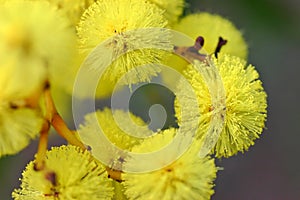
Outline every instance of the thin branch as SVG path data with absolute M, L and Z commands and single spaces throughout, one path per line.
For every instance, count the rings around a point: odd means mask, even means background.
M 70 144 L 77 146 L 84 150 L 86 150 L 86 148 L 82 142 L 76 138 L 76 137 L 73 133 L 67 126 L 65 122 L 62 118 L 58 113 L 53 101 L 50 90 L 49 88 L 45 90 L 45 99 L 46 105 L 48 109 L 46 110 L 50 111 L 46 114 L 46 117 L 49 123 L 52 125 L 59 135 L 66 139 Z
M 39 143 L 37 152 L 34 167 L 34 169 L 38 171 L 44 169 L 45 162 L 44 161 L 46 154 L 48 142 L 48 135 L 50 127 L 50 125 L 48 121 L 46 120 L 45 119 L 41 130 L 40 133 Z

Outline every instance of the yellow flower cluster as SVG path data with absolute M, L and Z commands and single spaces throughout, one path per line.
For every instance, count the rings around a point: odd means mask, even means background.
M 228 20 L 218 15 L 202 12 L 182 16 L 185 4 L 184 0 L 60 0 L 0 0 L 0 156 L 14 154 L 22 150 L 40 133 L 40 141 L 36 159 L 28 164 L 22 175 L 20 188 L 13 191 L 12 195 L 13 199 L 114 199 L 209 200 L 214 192 L 213 188 L 218 169 L 210 155 L 217 158 L 228 157 L 247 150 L 261 134 L 264 128 L 267 114 L 267 96 L 254 66 L 247 64 L 248 48 L 241 32 Z M 107 108 L 86 114 L 84 120 L 75 132 L 67 128 L 56 109 L 57 104 L 66 107 L 65 98 L 59 94 L 53 99 L 47 92 L 54 87 L 53 92 L 64 91 L 84 100 L 92 98 L 89 89 L 95 87 L 90 83 L 97 83 L 94 93 L 96 98 L 107 98 L 122 85 L 131 88 L 133 84 L 148 82 L 160 73 L 164 82 L 184 97 L 175 102 L 175 111 L 179 127 L 153 132 L 142 119 L 128 111 Z M 54 147 L 47 152 L 47 134 L 52 125 L 72 145 Z M 163 64 L 178 71 L 181 77 L 175 78 L 156 64 Z M 194 45 L 179 37 L 177 31 L 193 39 Z M 182 144 L 186 144 L 185 137 L 191 138 L 188 148 L 182 151 Z M 151 154 L 155 156 L 148 163 L 144 159 Z M 81 79 L 79 74 L 86 71 L 88 75 Z M 193 90 L 194 96 L 189 96 L 189 90 Z M 132 171 L 144 168 L 153 170 Z M 184 129 L 186 123 L 192 126 Z M 187 112 L 182 116 L 183 107 Z M 78 92 L 76 86 L 84 90 Z M 190 104 L 191 100 L 199 105 Z M 175 148 L 166 148 L 176 144 Z M 181 139 L 174 143 L 176 138 Z M 165 148 L 169 151 L 160 151 Z
M 41 113 L 38 104 L 40 95 L 48 79 L 51 81 L 62 74 L 57 74 L 64 66 L 69 64 L 75 51 L 75 37 L 72 29 L 70 29 L 68 20 L 60 16 L 60 14 L 46 2 L 42 1 L 37 2 L 25 1 L 5 1 L 0 7 L 0 106 L 1 113 L 0 132 L 0 156 L 8 154 L 14 154 L 26 147 L 30 140 L 36 136 L 41 127 Z

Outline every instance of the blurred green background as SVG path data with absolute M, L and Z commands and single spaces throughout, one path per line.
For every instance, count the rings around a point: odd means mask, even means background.
M 249 63 L 255 65 L 260 74 L 268 95 L 268 115 L 266 129 L 253 147 L 247 152 L 228 159 L 217 160 L 217 164 L 225 169 L 218 173 L 213 200 L 295 200 L 300 198 L 300 161 L 299 156 L 300 150 L 299 146 L 300 136 L 300 109 L 299 105 L 300 97 L 300 75 L 300 21 L 300 1 L 294 0 L 224 0 L 197 0 L 188 2 L 189 4 L 186 13 L 201 11 L 206 11 L 222 15 L 232 21 L 243 33 L 249 45 Z M 11 199 L 10 194 L 13 189 L 19 186 L 18 180 L 26 164 L 32 159 L 37 147 L 36 140 L 25 150 L 14 156 L 8 156 L 0 159 L 0 200 Z M 56 136 L 52 136 L 49 146 L 61 144 L 65 142 Z

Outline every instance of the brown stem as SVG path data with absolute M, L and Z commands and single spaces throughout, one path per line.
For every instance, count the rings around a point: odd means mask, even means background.
M 44 121 L 42 127 L 40 131 L 40 135 L 38 148 L 35 161 L 34 168 L 36 170 L 41 170 L 43 169 L 45 164 L 44 161 L 46 154 L 48 142 L 48 136 L 50 128 L 50 124 L 51 114 L 53 112 L 52 107 L 53 103 L 48 101 L 47 98 L 50 92 L 49 89 L 49 84 L 50 83 L 46 82 L 44 88 L 43 95 L 44 95 L 46 111 L 45 112 Z M 28 101 L 27 103 L 33 102 L 37 102 L 39 100 L 36 100 L 32 101 Z M 37 97 L 35 93 L 33 96 L 33 97 Z M 30 98 L 31 100 L 35 98 Z
M 86 148 L 82 142 L 78 140 L 71 130 L 69 129 L 64 121 L 58 113 L 54 113 L 51 123 L 52 125 L 58 133 L 58 134 L 64 138 L 71 144 L 79 147 L 84 150 L 86 150 Z
M 222 46 L 224 46 L 227 42 L 227 40 L 226 40 L 221 37 L 219 37 L 219 40 L 216 48 L 214 54 L 216 58 L 218 58 L 218 54 L 221 50 Z
M 73 133 L 67 126 L 65 122 L 62 118 L 58 113 L 53 101 L 50 90 L 49 88 L 45 90 L 45 100 L 47 108 L 48 113 L 46 113 L 46 117 L 48 121 L 55 129 L 58 133 L 58 134 L 64 138 L 71 144 L 79 147 L 84 150 L 86 149 L 83 143 L 77 139 L 75 135 Z
M 106 169 L 108 173 L 108 177 L 113 179 L 119 182 L 122 182 L 122 178 L 121 177 L 122 171 L 114 170 L 108 167 L 106 167 Z
M 38 170 L 42 170 L 44 168 L 45 162 L 44 164 L 44 159 L 46 155 L 47 148 L 48 142 L 48 135 L 50 127 L 50 125 L 48 121 L 46 119 L 43 124 L 42 128 L 40 132 L 40 135 L 38 149 L 36 156 L 34 167 L 34 169 L 38 171 Z
M 34 166 L 35 170 L 42 170 L 44 167 L 44 161 L 46 154 L 48 142 L 48 136 L 50 128 L 50 125 L 52 125 L 58 133 L 60 135 L 66 139 L 70 144 L 77 146 L 85 150 L 86 149 L 83 143 L 78 140 L 70 129 L 69 129 L 64 121 L 58 113 L 53 101 L 50 90 L 50 86 L 49 83 L 46 83 L 43 94 L 44 96 L 46 111 L 45 110 L 44 122 L 42 128 L 40 132 L 40 136 L 37 154 L 36 155 L 35 165 Z
M 59 135 L 66 139 L 70 144 L 77 146 L 84 150 L 86 150 L 86 148 L 82 142 L 76 138 L 76 137 L 73 130 L 72 132 L 67 126 L 65 122 L 62 118 L 58 113 L 53 101 L 50 90 L 49 84 L 46 84 L 46 86 L 44 92 L 44 96 L 46 108 L 45 119 L 44 123 L 40 132 L 40 136 L 38 149 L 34 166 L 35 170 L 40 170 L 44 169 L 45 165 L 44 160 L 46 155 L 48 140 L 48 135 L 50 127 L 50 125 L 52 125 Z M 117 171 L 109 168 L 107 167 L 106 169 L 108 173 L 109 177 L 119 182 L 121 182 L 122 181 L 121 176 L 122 171 Z

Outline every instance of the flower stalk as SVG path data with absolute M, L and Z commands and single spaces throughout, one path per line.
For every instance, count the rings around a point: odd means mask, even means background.
M 82 142 L 76 138 L 76 137 L 73 133 L 67 126 L 65 122 L 62 118 L 58 113 L 52 98 L 50 88 L 50 84 L 48 83 L 47 82 L 44 91 L 44 97 L 46 110 L 44 118 L 45 119 L 42 128 L 40 132 L 40 136 L 37 154 L 36 153 L 35 169 L 38 170 L 42 170 L 44 167 L 44 161 L 47 149 L 48 140 L 48 136 L 51 125 L 52 125 L 59 135 L 63 137 L 65 139 L 71 144 L 79 147 L 83 150 L 87 149 L 86 148 Z

